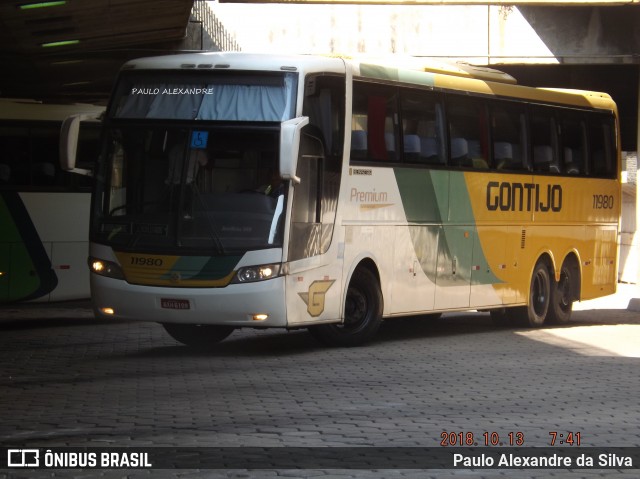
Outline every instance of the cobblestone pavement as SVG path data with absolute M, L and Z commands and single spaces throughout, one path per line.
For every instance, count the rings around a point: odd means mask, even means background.
M 373 446 L 378 447 L 439 447 L 442 432 L 472 432 L 479 438 L 485 432 L 496 432 L 502 437 L 518 430 L 524 434 L 525 446 L 549 446 L 551 431 L 581 433 L 582 446 L 640 446 L 640 313 L 626 308 L 630 298 L 639 297 L 635 288 L 625 287 L 614 297 L 579 304 L 568 326 L 538 330 L 493 327 L 487 313 L 448 314 L 438 321 L 405 318 L 386 322 L 373 343 L 365 347 L 346 349 L 320 347 L 307 332 L 239 330 L 210 352 L 198 352 L 175 343 L 158 324 L 94 321 L 84 303 L 46 306 L 5 307 L 0 310 L 0 424 L 0 447 L 116 446 L 261 447 Z M 0 470 L 0 477 L 177 477 L 252 478 L 295 477 L 345 478 L 558 477 L 638 477 L 638 470 L 392 470 L 262 470 L 134 470 L 34 471 Z

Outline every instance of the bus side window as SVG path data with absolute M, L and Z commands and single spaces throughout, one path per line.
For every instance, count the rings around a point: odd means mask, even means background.
M 54 164 L 49 162 L 38 162 L 32 164 L 31 168 L 31 172 L 32 184 L 35 186 L 53 186 L 56 181 L 56 168 Z
M 0 149 L 3 153 L 1 160 L 5 166 L 0 169 L 0 183 L 17 188 L 34 188 L 48 190 L 62 190 L 73 191 L 85 186 L 90 187 L 91 181 L 89 177 L 61 171 L 59 167 L 58 144 L 61 125 L 57 122 L 47 122 L 39 121 L 16 121 L 19 126 L 13 125 L 0 125 Z M 91 160 L 95 161 L 98 155 L 94 153 Z
M 40 127 L 32 127 L 30 130 L 30 150 L 31 160 L 30 164 L 31 182 L 34 187 L 42 187 L 63 186 L 58 173 L 59 165 L 59 152 L 58 148 L 59 136 L 59 128 L 55 128 L 49 125 Z
M 586 134 L 584 122 L 581 115 L 564 112 L 561 121 L 561 147 L 560 151 L 565 172 L 570 175 L 580 175 L 584 173 L 584 168 L 586 145 Z
M 343 152 L 345 99 L 345 76 L 312 74 L 307 77 L 305 84 L 305 95 L 303 107 L 303 115 L 309 117 L 309 123 L 316 126 L 320 129 L 325 145 L 325 155 L 342 159 Z
M 368 144 L 367 131 L 368 125 L 367 102 L 367 98 L 366 94 L 363 90 L 362 84 L 354 81 L 353 88 L 352 116 L 351 129 L 351 152 L 350 161 L 367 159 L 368 151 Z
M 4 163 L 0 163 L 0 184 L 9 184 L 11 181 L 11 170 L 10 166 Z
M 450 95 L 447 99 L 447 107 L 450 141 L 450 162 L 451 166 L 472 167 L 478 169 L 488 169 L 488 129 L 485 103 L 480 100 L 469 98 L 461 98 Z
M 441 104 L 438 96 L 432 92 L 401 90 L 401 106 L 403 134 L 403 162 L 434 165 L 444 165 L 445 161 L 441 108 Z
M 295 185 L 291 218 L 291 226 L 289 244 L 289 260 L 291 261 L 326 253 L 331 243 L 337 207 L 340 184 L 341 163 L 338 158 L 326 155 L 324 139 L 321 130 L 314 125 L 308 125 L 302 131 L 300 147 L 300 153 L 296 175 L 301 179 L 300 183 Z
M 398 139 L 396 123 L 397 117 L 397 97 L 395 88 L 369 84 L 362 82 L 354 82 L 352 123 L 351 128 L 352 132 L 359 131 L 366 132 L 367 150 L 365 156 L 366 160 L 379 161 L 398 161 Z M 364 134 L 356 134 L 356 145 L 358 149 L 351 148 L 355 155 L 352 159 L 360 159 L 362 149 L 361 144 Z
M 561 168 L 558 162 L 557 153 L 556 123 L 553 114 L 553 110 L 542 108 L 533 108 L 531 116 L 531 138 L 533 165 L 533 170 L 538 173 L 558 173 L 562 172 Z
M 303 113 L 310 118 L 310 124 L 303 129 L 302 144 L 306 149 L 302 153 L 315 154 L 321 159 L 320 165 L 322 169 L 319 173 L 319 206 L 320 236 L 318 250 L 320 254 L 324 253 L 328 250 L 332 240 L 340 187 L 342 166 L 344 130 L 344 118 L 345 78 L 341 76 L 325 76 L 319 75 L 308 79 L 306 86 Z M 365 155 L 367 146 L 366 131 L 352 131 L 352 152 L 354 147 L 354 136 L 356 146 L 360 145 Z
M 17 186 L 26 187 L 30 186 L 30 173 L 29 169 L 30 157 L 29 128 L 20 126 L 0 125 L 0 147 L 2 163 L 6 166 L 3 170 L 3 184 L 9 184 Z
M 589 147 L 590 151 L 589 174 L 592 176 L 613 178 L 615 174 L 615 140 L 614 136 L 615 132 L 613 118 L 599 114 L 591 114 L 589 120 Z
M 500 102 L 492 105 L 491 110 L 491 133 L 493 145 L 493 156 L 492 167 L 499 170 L 521 170 L 526 169 L 525 154 L 526 150 L 525 145 L 525 112 L 523 106 L 514 104 Z
M 351 135 L 351 159 L 365 159 L 367 155 L 367 132 L 363 130 L 352 130 Z

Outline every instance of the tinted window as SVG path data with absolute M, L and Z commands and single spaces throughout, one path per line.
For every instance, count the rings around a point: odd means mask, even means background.
M 614 121 L 612 117 L 606 115 L 596 114 L 589 114 L 588 128 L 589 134 L 588 134 L 590 153 L 589 173 L 593 176 L 613 178 L 616 172 L 615 163 L 617 159 L 615 152 L 615 134 Z
M 17 189 L 56 190 L 72 190 L 81 189 L 88 190 L 91 184 L 89 177 L 63 171 L 59 168 L 59 138 L 61 126 L 59 122 L 28 122 L 13 121 L 0 123 L 0 150 L 2 154 L 0 158 L 0 185 Z M 94 130 L 89 130 L 83 125 L 78 153 L 79 158 L 82 162 L 79 167 L 91 169 L 97 158 L 99 126 L 96 122 Z
M 403 158 L 405 162 L 435 165 L 445 165 L 445 146 L 443 130 L 442 107 L 438 95 L 428 92 L 407 90 L 401 90 L 401 106 L 402 122 Z
M 353 112 L 351 130 L 351 156 L 352 160 L 364 159 L 376 161 L 396 161 L 398 157 L 397 153 L 399 144 L 396 131 L 397 105 L 397 97 L 395 88 L 358 82 L 354 82 L 353 105 Z
M 560 167 L 557 156 L 557 148 L 556 123 L 553 108 L 535 107 L 531 109 L 530 131 L 533 171 L 540 173 L 560 173 Z
M 526 117 L 524 105 L 502 102 L 497 102 L 491 105 L 491 129 L 493 145 L 493 168 L 500 170 L 522 170 L 527 168 L 526 155 L 526 137 L 525 133 Z
M 561 143 L 560 147 L 561 171 L 570 175 L 582 175 L 585 171 L 586 147 L 586 134 L 583 114 L 573 112 L 565 111 L 560 113 L 560 121 Z
M 488 128 L 485 104 L 480 99 L 447 97 L 447 110 L 450 140 L 450 164 L 454 166 L 472 167 L 483 169 L 488 168 L 489 149 L 488 144 Z

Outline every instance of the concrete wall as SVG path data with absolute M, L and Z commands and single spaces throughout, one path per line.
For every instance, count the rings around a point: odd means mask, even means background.
M 637 156 L 635 152 L 623 154 L 623 164 L 626 167 L 623 173 L 623 184 L 620 244 L 619 273 L 619 280 L 628 283 L 638 283 L 638 266 L 640 263 L 640 236 L 637 231 L 637 210 L 636 206 L 637 198 Z

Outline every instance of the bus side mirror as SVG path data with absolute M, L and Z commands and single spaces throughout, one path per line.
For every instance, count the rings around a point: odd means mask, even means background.
M 63 171 L 67 171 L 91 177 L 92 173 L 90 170 L 75 168 L 78 145 L 80 136 L 80 126 L 83 121 L 97 120 L 96 116 L 87 114 L 76 114 L 65 119 L 62 125 L 60 134 L 59 149 L 60 166 Z
M 281 124 L 280 139 L 280 174 L 283 179 L 288 180 L 292 180 L 295 184 L 300 183 L 300 178 L 296 176 L 297 167 L 297 163 L 299 152 L 301 129 L 310 122 L 308 117 L 299 117 L 286 121 Z

